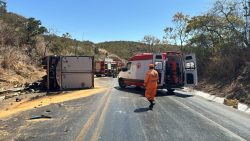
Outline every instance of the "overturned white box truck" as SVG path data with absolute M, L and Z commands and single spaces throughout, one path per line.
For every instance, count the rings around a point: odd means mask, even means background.
M 158 85 L 159 89 L 166 89 L 171 92 L 172 92 L 177 88 L 181 88 L 185 86 L 192 86 L 197 85 L 198 80 L 195 54 L 191 54 L 183 55 L 181 53 L 177 52 L 168 52 L 164 53 L 159 53 L 155 54 L 151 53 L 146 53 L 138 54 L 130 58 L 128 63 L 126 67 L 122 69 L 118 76 L 118 82 L 120 87 L 123 88 L 127 86 L 131 86 L 131 85 L 139 87 L 143 87 L 144 82 L 144 78 L 146 74 L 146 73 L 149 69 L 149 64 L 155 64 L 155 70 L 157 70 L 159 74 L 159 78 Z
M 59 90 L 76 89 L 93 88 L 94 86 L 94 57 L 92 56 L 48 56 L 47 58 L 46 56 L 47 82 L 47 89 L 50 90 Z

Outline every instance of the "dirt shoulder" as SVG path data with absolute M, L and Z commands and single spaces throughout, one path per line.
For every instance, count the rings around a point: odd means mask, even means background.
M 25 70 L 21 70 L 18 72 L 4 69 L 0 68 L 0 91 L 1 91 L 16 87 L 22 87 L 26 84 L 30 84 L 39 80 L 41 80 L 44 75 L 46 75 L 46 71 L 40 68 L 30 67 L 29 67 Z
M 199 82 L 199 85 L 194 88 L 197 90 L 198 90 L 206 92 L 220 97 L 224 97 L 228 99 L 235 99 L 242 103 L 246 104 L 250 106 L 250 85 L 248 84 L 242 84 L 242 81 L 238 81 L 236 80 L 230 83 L 210 83 L 212 82 L 203 81 Z

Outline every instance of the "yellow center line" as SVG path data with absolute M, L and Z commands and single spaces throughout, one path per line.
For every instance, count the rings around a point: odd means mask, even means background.
M 100 133 L 100 131 L 103 127 L 104 123 L 108 108 L 109 104 L 111 100 L 111 95 L 109 92 L 108 96 L 107 101 L 106 101 L 103 109 L 101 114 L 97 125 L 93 134 L 91 138 L 91 141 L 98 141 Z
M 98 112 L 101 111 L 101 108 L 104 107 L 104 105 L 103 107 L 104 103 L 106 108 L 106 104 L 108 102 L 106 102 L 109 97 L 107 97 L 111 95 L 109 94 L 111 90 L 111 88 L 109 88 L 101 99 L 99 103 L 101 103 L 97 108 L 92 114 L 87 121 L 83 127 L 79 134 L 75 140 L 76 141 L 83 141 L 86 135 L 93 124 L 93 123 L 96 118 Z M 111 86 L 113 86 L 112 84 Z

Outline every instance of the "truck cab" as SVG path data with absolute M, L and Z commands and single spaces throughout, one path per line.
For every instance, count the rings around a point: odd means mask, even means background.
M 153 63 L 155 65 L 155 69 L 158 73 L 159 75 L 158 88 L 161 89 L 168 89 L 168 91 L 173 91 L 177 88 L 182 88 L 185 86 L 192 86 L 197 85 L 198 80 L 195 54 L 191 54 L 183 55 L 181 53 L 177 52 L 167 52 L 165 53 L 159 53 L 155 54 L 149 53 L 145 53 L 136 55 L 130 58 L 128 63 L 127 64 L 118 75 L 118 81 L 121 88 L 125 88 L 127 86 L 132 86 L 142 87 L 144 82 L 144 78 L 146 74 L 146 73 L 149 69 L 149 64 Z

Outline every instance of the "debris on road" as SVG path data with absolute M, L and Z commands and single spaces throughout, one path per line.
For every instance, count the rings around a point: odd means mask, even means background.
M 60 103 L 56 105 L 59 107 L 62 107 L 64 105 Z
M 48 113 L 52 112 L 50 110 L 46 110 L 47 114 Z
M 147 107 L 145 108 L 139 108 L 134 110 L 135 113 L 140 113 L 149 111 L 149 108 Z
M 24 90 L 26 88 L 22 87 L 17 87 L 19 88 L 13 88 L 5 90 L 2 90 L 1 89 L 0 94 L 14 92 L 20 92 Z
M 21 100 L 22 99 L 17 97 L 16 100 L 16 102 L 20 102 Z
M 3 101 L 5 98 L 5 96 L 1 96 L 0 99 L 0 101 Z
M 44 115 L 41 115 L 37 116 L 33 116 L 29 119 L 31 120 L 38 119 L 46 118 L 44 119 L 51 119 L 52 117 Z
M 21 93 L 20 92 L 16 93 L 7 95 L 5 95 L 5 99 L 13 98 L 13 97 L 21 95 Z
M 30 84 L 26 84 L 25 86 L 25 90 L 31 93 L 35 93 L 39 92 L 46 91 L 46 82 L 44 81 L 47 81 L 43 79 L 43 80 L 38 81 Z
M 224 104 L 228 106 L 232 106 L 234 108 L 238 109 L 238 105 L 239 101 L 237 100 L 228 99 L 224 99 Z
M 64 130 L 64 132 L 69 132 L 71 130 L 66 127 Z
M 34 89 L 30 89 L 29 92 L 34 93 L 36 91 Z

